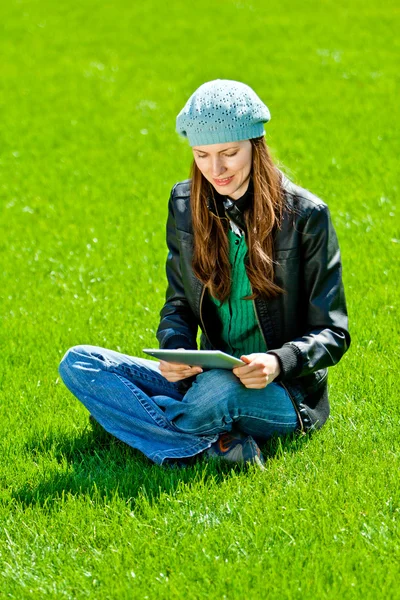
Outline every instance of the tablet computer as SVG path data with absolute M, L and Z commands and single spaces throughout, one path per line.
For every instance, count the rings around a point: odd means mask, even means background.
M 147 354 L 167 362 L 173 362 L 186 364 L 192 366 L 199 366 L 208 369 L 216 368 L 223 369 L 232 369 L 238 366 L 244 366 L 246 363 L 237 358 L 218 350 L 211 351 L 205 350 L 184 350 L 152 349 L 143 349 L 143 352 Z

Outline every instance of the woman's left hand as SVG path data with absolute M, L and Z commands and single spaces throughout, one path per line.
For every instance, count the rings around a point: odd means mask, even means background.
M 260 353 L 255 353 L 247 355 L 240 356 L 240 360 L 247 363 L 246 366 L 236 367 L 233 369 L 233 373 L 238 377 L 245 387 L 249 388 L 258 389 L 264 388 L 276 378 L 280 372 L 279 362 L 276 356 L 272 354 Z

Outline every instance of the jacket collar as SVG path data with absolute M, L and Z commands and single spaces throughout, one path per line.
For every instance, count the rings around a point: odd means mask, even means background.
M 207 204 L 210 211 L 217 216 L 221 218 L 227 218 L 231 220 L 244 231 L 245 231 L 244 211 L 250 207 L 253 200 L 253 193 L 254 193 L 252 176 L 249 182 L 248 188 L 244 194 L 237 200 L 233 200 L 226 196 L 220 194 L 213 188 L 207 199 Z

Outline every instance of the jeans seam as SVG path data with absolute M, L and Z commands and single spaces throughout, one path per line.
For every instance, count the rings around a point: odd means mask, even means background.
M 298 422 L 297 415 L 295 423 L 289 422 L 283 422 L 272 420 L 266 419 L 262 417 L 258 417 L 253 415 L 248 415 L 242 414 L 237 417 L 236 416 L 236 420 L 242 418 L 250 418 L 260 420 L 270 425 L 288 426 L 297 425 Z
M 163 388 L 167 391 L 171 391 L 170 384 L 173 382 L 165 382 L 161 379 L 145 374 L 139 369 L 137 367 L 133 367 L 121 365 L 113 365 L 111 369 L 115 374 L 119 375 L 119 370 L 123 374 L 131 374 L 136 378 L 140 380 L 145 380 L 151 383 L 153 383 Z
M 294 427 L 298 426 L 298 420 L 296 419 L 295 423 L 284 423 L 250 415 L 241 414 L 236 417 L 233 417 L 230 423 L 235 423 L 238 419 L 243 418 L 252 418 L 257 419 L 264 422 L 268 425 L 272 425 Z M 187 433 L 193 435 L 208 435 L 216 431 L 221 431 L 221 425 L 216 425 L 211 429 L 204 431 L 204 424 L 202 427 L 202 431 L 200 434 L 197 430 L 179 429 L 179 431 L 183 433 Z M 210 421 L 207 425 L 208 426 L 212 424 Z
M 198 453 L 198 449 L 204 450 L 210 447 L 213 442 L 212 440 L 199 439 L 199 441 L 190 447 L 183 449 L 173 449 L 159 450 L 152 454 L 152 459 L 165 458 L 165 457 L 170 458 L 176 457 L 177 458 L 182 458 L 185 456 L 192 456 Z M 183 451 L 185 453 L 183 457 L 182 455 Z M 204 447 L 204 442 L 206 444 Z M 186 453 L 189 451 L 189 454 Z
M 213 427 L 213 428 L 206 431 L 202 431 L 201 434 L 198 430 L 194 430 L 182 429 L 178 428 L 179 433 L 187 433 L 191 435 L 198 435 L 196 436 L 204 435 L 204 436 L 212 434 L 215 431 L 220 431 L 222 426 L 217 426 L 217 425 Z

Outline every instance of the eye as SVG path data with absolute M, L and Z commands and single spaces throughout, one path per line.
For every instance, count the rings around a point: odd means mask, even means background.
M 225 154 L 226 157 L 232 157 L 236 155 L 238 153 L 236 152 L 235 152 L 231 154 Z

